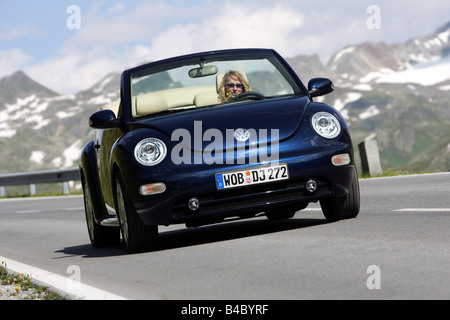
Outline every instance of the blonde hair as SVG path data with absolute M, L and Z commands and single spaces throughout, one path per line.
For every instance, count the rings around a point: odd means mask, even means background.
M 239 82 L 243 85 L 243 92 L 247 92 L 252 90 L 251 89 L 250 85 L 246 79 L 239 71 L 235 71 L 231 70 L 226 73 L 223 77 L 221 82 L 219 88 L 218 96 L 220 101 L 224 102 L 230 99 L 226 97 L 225 88 L 225 84 L 228 79 L 228 78 L 233 77 L 237 78 Z

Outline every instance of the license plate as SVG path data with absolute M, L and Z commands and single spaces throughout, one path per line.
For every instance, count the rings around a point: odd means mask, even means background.
M 216 174 L 216 185 L 218 190 L 258 184 L 285 180 L 289 180 L 288 168 L 287 164 L 281 164 L 277 165 L 267 166 L 244 170 L 222 173 Z

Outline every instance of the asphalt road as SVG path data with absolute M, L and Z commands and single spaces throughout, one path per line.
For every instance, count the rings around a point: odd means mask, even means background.
M 450 173 L 360 180 L 361 194 L 361 212 L 356 219 L 327 223 L 317 204 L 311 205 L 288 221 L 270 222 L 263 217 L 189 229 L 182 226 L 160 227 L 161 246 L 157 251 L 128 255 L 122 245 L 104 249 L 95 249 L 90 245 L 85 224 L 82 196 L 9 200 L 0 200 L 0 258 L 20 262 L 65 279 L 76 279 L 82 283 L 128 299 L 232 299 L 265 299 L 450 299 Z

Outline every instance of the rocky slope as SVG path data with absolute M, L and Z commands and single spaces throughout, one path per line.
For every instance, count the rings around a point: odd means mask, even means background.
M 426 37 L 415 38 L 401 44 L 367 43 L 347 46 L 334 55 L 327 64 L 323 64 L 316 55 L 291 57 L 287 60 L 305 83 L 312 77 L 329 77 L 335 84 L 335 91 L 319 100 L 332 104 L 344 115 L 350 126 L 355 145 L 372 133 L 376 133 L 380 151 L 382 165 L 385 169 L 417 171 L 449 171 L 450 164 L 450 22 Z M 0 173 L 31 171 L 73 167 L 77 166 L 81 148 L 92 138 L 93 130 L 88 127 L 88 117 L 101 106 L 119 97 L 120 70 L 106 76 L 90 89 L 68 96 L 58 94 L 43 86 L 20 71 L 0 80 L 0 149 L 2 153 L 0 160 Z

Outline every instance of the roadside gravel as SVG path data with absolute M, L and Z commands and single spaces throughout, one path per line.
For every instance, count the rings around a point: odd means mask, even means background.
M 7 270 L 5 261 L 1 261 L 0 266 L 0 300 L 65 300 L 69 299 L 43 286 L 36 285 L 29 276 L 23 273 L 22 274 L 12 273 Z
M 45 300 L 48 295 L 47 291 L 42 292 L 34 288 L 26 289 L 28 290 L 23 290 L 20 288 L 16 291 L 17 285 L 0 285 L 0 300 Z

